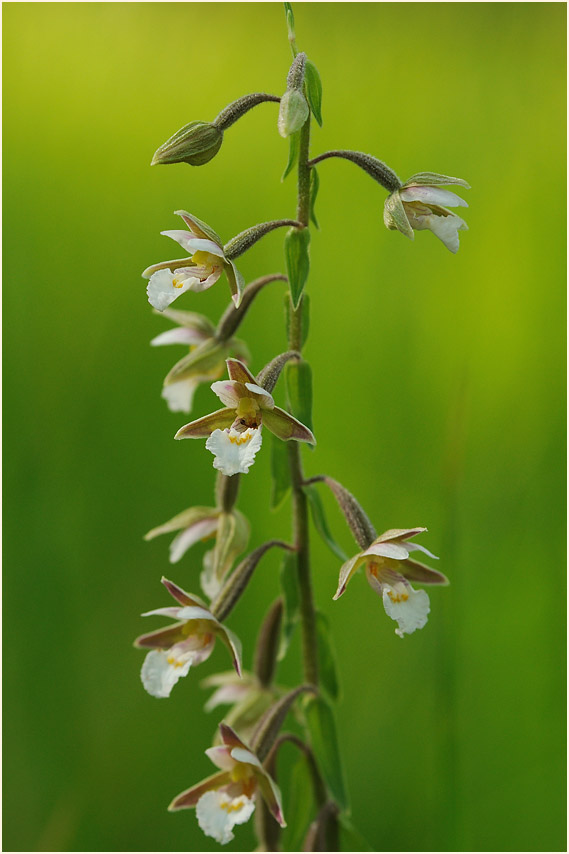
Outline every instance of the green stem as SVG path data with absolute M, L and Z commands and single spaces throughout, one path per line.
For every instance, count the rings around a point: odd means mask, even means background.
M 302 487 L 304 479 L 299 442 L 291 441 L 288 445 L 289 462 L 291 474 L 293 509 L 293 530 L 294 542 L 297 552 L 297 571 L 300 599 L 300 610 L 302 633 L 304 676 L 306 682 L 316 686 L 318 682 L 318 665 L 316 620 L 310 571 L 309 534 L 307 499 Z M 307 227 L 309 222 L 310 204 L 310 168 L 308 164 L 310 135 L 310 115 L 300 132 L 298 172 L 298 191 L 297 220 Z M 302 344 L 302 297 L 295 311 L 291 296 L 289 335 L 289 349 L 301 352 Z

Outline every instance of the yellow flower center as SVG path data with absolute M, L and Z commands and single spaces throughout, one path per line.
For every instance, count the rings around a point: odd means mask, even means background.
M 404 591 L 399 592 L 399 593 L 389 589 L 387 593 L 392 603 L 396 604 L 407 601 L 409 597 L 408 593 Z
M 173 278 L 172 283 L 173 287 L 178 289 L 183 287 L 183 281 L 175 278 Z
M 252 434 L 248 434 L 250 435 L 236 436 L 229 435 L 230 442 L 238 446 L 248 443 L 252 437 Z

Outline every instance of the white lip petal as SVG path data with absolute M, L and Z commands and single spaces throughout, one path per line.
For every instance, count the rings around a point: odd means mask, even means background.
M 451 207 L 460 206 L 468 207 L 467 202 L 453 192 L 433 186 L 412 186 L 403 188 L 400 192 L 401 199 L 408 202 L 417 201 L 427 204 L 432 204 Z
M 162 346 L 174 344 L 179 344 L 189 346 L 196 345 L 206 340 L 208 336 L 204 333 L 193 328 L 180 326 L 166 331 L 153 338 L 150 342 L 151 346 Z
M 168 269 L 162 269 L 151 275 L 147 288 L 148 302 L 159 311 L 162 311 L 183 293 L 191 289 L 197 282 L 199 285 L 199 279 L 191 276 L 187 278 L 182 278 L 178 272 L 178 277 Z
M 191 666 L 191 656 L 184 661 L 177 659 L 170 661 L 170 654 L 166 651 L 152 650 L 145 658 L 141 671 L 141 679 L 144 687 L 148 693 L 157 698 L 164 698 L 169 696 L 172 689 L 179 679 L 187 675 Z
M 193 524 L 176 536 L 170 545 L 170 563 L 177 563 L 185 553 L 191 546 L 199 541 L 208 537 L 217 530 L 218 522 L 218 517 L 208 517 Z
M 249 428 L 241 433 L 232 428 L 227 430 L 215 429 L 206 442 L 206 448 L 215 455 L 214 468 L 229 476 L 239 473 L 247 473 L 255 458 L 256 453 L 260 449 L 262 442 L 261 430 L 257 428 Z
M 412 219 L 412 227 L 416 230 L 431 230 L 454 255 L 459 250 L 459 245 L 458 230 L 468 230 L 466 223 L 458 216 L 449 212 L 447 216 L 443 216 L 434 214 L 427 216 L 414 216 Z
M 169 411 L 178 412 L 190 413 L 192 408 L 194 394 L 202 379 L 194 376 L 193 378 L 176 382 L 163 387 L 161 396 L 167 403 Z
M 423 627 L 427 621 L 430 610 L 430 604 L 428 594 L 423 590 L 416 591 L 408 584 L 400 582 L 393 585 L 383 585 L 383 602 L 386 613 L 399 624 L 395 633 L 401 637 Z
M 235 837 L 231 830 L 235 825 L 244 823 L 249 819 L 255 808 L 255 802 L 242 794 L 236 797 L 232 797 L 223 789 L 204 793 L 196 805 L 196 814 L 199 826 L 206 835 L 211 837 L 221 844 L 226 844 Z

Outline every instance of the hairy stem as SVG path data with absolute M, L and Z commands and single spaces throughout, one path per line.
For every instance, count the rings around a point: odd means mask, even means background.
M 302 634 L 304 676 L 307 683 L 314 685 L 318 685 L 318 664 L 316 622 L 310 571 L 309 534 L 307 499 L 302 487 L 303 474 L 300 447 L 298 442 L 292 441 L 288 443 L 288 449 L 292 488 L 293 514 L 293 530 L 294 542 L 297 552 L 297 574 L 299 587 Z M 297 220 L 307 228 L 309 222 L 310 202 L 310 168 L 308 164 L 310 135 L 310 115 L 300 132 L 300 139 L 298 171 L 298 189 Z M 302 344 L 302 297 L 296 311 L 291 296 L 289 335 L 289 349 L 301 352 Z

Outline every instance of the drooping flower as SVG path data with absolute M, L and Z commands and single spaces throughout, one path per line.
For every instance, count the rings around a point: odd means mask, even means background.
M 423 627 L 426 623 L 430 609 L 429 597 L 424 590 L 414 590 L 410 583 L 412 581 L 429 585 L 433 584 L 444 585 L 448 584 L 448 579 L 441 573 L 409 557 L 410 553 L 419 550 L 436 560 L 436 556 L 421 545 L 409 542 L 409 539 L 428 529 L 419 527 L 412 529 L 391 529 L 379 536 L 366 550 L 362 551 L 341 566 L 338 587 L 334 599 L 338 599 L 344 592 L 347 585 L 358 568 L 363 564 L 369 584 L 382 598 L 386 613 L 399 624 L 395 632 L 401 637 Z
M 204 711 L 209 712 L 221 705 L 228 705 L 232 707 L 225 716 L 225 721 L 240 734 L 243 739 L 248 740 L 252 735 L 261 717 L 282 692 L 273 686 L 263 686 L 255 674 L 245 671 L 239 677 L 233 670 L 211 675 L 201 682 L 201 687 L 205 689 L 215 688 L 214 692 L 204 706 Z
M 233 827 L 246 822 L 253 813 L 258 794 L 264 799 L 272 815 L 282 827 L 286 826 L 282 813 L 281 796 L 278 788 L 255 754 L 228 725 L 221 723 L 220 728 L 222 744 L 205 750 L 207 755 L 220 771 L 178 795 L 169 806 L 170 811 L 195 807 L 199 825 L 203 832 L 221 844 L 226 844 L 234 838 Z
M 427 229 L 433 232 L 451 252 L 456 253 L 459 247 L 458 231 L 469 229 L 464 221 L 447 207 L 468 206 L 464 200 L 454 193 L 435 185 L 457 185 L 468 189 L 469 185 L 465 180 L 434 173 L 426 172 L 415 174 L 404 184 L 389 195 L 384 205 L 384 222 L 389 229 L 398 230 L 409 238 L 414 240 L 414 231 Z
M 198 386 L 202 383 L 221 378 L 225 369 L 225 360 L 231 353 L 246 361 L 249 359 L 246 345 L 234 337 L 222 342 L 215 337 L 215 327 L 205 316 L 191 312 L 165 309 L 162 314 L 179 325 L 153 338 L 150 342 L 152 346 L 160 346 L 178 344 L 189 346 L 190 352 L 173 367 L 164 380 L 162 396 L 167 402 L 169 409 L 174 412 L 181 411 L 189 413 L 192 408 L 194 394 Z
M 201 585 L 205 594 L 211 599 L 216 596 L 224 579 L 231 569 L 236 558 L 246 549 L 250 533 L 250 525 L 245 516 L 237 509 L 227 512 L 211 507 L 192 507 L 180 513 L 167 522 L 149 531 L 145 536 L 145 540 L 150 540 L 164 533 L 180 532 L 170 543 L 170 563 L 177 563 L 190 547 L 200 541 L 206 541 L 215 536 L 215 547 L 204 554 L 204 570 L 200 578 Z
M 150 304 L 159 311 L 162 311 L 183 293 L 189 290 L 200 292 L 209 288 L 219 279 L 222 273 L 226 273 L 232 296 L 236 306 L 240 303 L 244 282 L 243 278 L 236 268 L 232 260 L 226 257 L 221 239 L 211 227 L 186 211 L 175 211 L 177 215 L 181 216 L 188 229 L 163 231 L 163 235 L 170 237 L 178 243 L 189 253 L 189 257 L 171 260 L 150 266 L 141 275 L 150 280 L 146 290 Z
M 282 440 L 296 440 L 315 444 L 315 438 L 310 430 L 287 412 L 275 405 L 272 395 L 257 384 L 256 380 L 243 363 L 235 359 L 228 359 L 227 364 L 230 380 L 213 383 L 211 387 L 226 407 L 182 427 L 176 435 L 176 439 L 207 437 L 206 448 L 215 455 L 213 466 L 228 477 L 237 473 L 247 473 L 262 443 L 261 426 L 265 426 Z
M 168 697 L 172 689 L 179 679 L 187 675 L 191 667 L 203 662 L 211 655 L 217 636 L 228 647 L 237 673 L 241 674 L 241 645 L 237 637 L 217 620 L 199 597 L 187 593 L 169 580 L 162 578 L 162 583 L 178 603 L 178 607 L 159 608 L 145 613 L 141 616 L 157 615 L 169 617 L 177 621 L 173 625 L 141 636 L 135 640 L 135 647 L 150 649 L 142 666 L 141 677 L 144 687 L 151 695 L 159 698 Z

